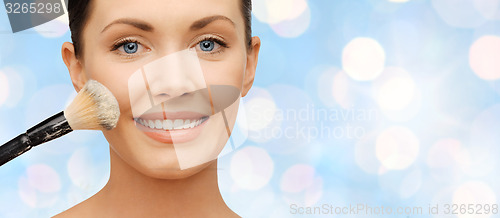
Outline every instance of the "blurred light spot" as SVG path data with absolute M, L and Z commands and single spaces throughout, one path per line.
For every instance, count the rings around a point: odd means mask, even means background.
M 58 173 L 52 168 L 46 165 L 42 164 L 33 165 L 28 168 L 27 171 L 28 180 L 31 186 L 38 190 L 42 192 L 55 192 L 60 190 L 61 185 Z
M 352 92 L 351 87 L 351 82 L 347 75 L 344 71 L 340 71 L 334 76 L 333 81 L 332 89 L 332 94 L 334 98 L 341 107 L 345 109 L 349 108 L 353 105 L 351 93 Z
M 418 155 L 419 151 L 419 141 L 412 131 L 404 127 L 391 127 L 380 134 L 377 139 L 376 144 L 376 155 L 379 160 L 387 169 L 398 170 L 404 169 L 411 165 L 416 159 Z
M 495 169 L 498 165 L 498 156 L 500 153 L 500 134 L 498 134 L 498 123 L 500 123 L 500 104 L 497 104 L 480 113 L 474 120 L 470 129 L 470 142 L 469 146 L 465 147 L 461 155 L 460 166 L 465 173 L 471 176 L 484 176 L 496 171 Z
M 436 180 L 442 182 L 450 182 L 454 181 L 461 175 L 460 170 L 461 165 L 464 161 L 464 153 L 461 142 L 455 139 L 451 138 L 447 138 L 439 140 L 430 147 L 427 156 L 426 162 L 430 169 L 429 174 Z
M 26 172 L 26 176 L 20 176 L 18 183 L 19 188 L 18 190 L 20 198 L 29 206 L 35 208 L 40 208 L 49 207 L 53 205 L 57 200 L 58 196 L 58 192 L 61 188 L 61 182 L 58 173 L 52 168 L 46 165 L 42 164 L 38 164 L 28 167 Z
M 277 109 L 275 104 L 273 100 L 268 98 L 261 97 L 257 97 L 251 99 L 245 103 L 245 109 L 249 118 L 247 121 L 249 131 L 258 131 L 268 126 L 273 120 Z
M 287 192 L 295 193 L 303 191 L 313 183 L 315 174 L 315 169 L 311 166 L 302 164 L 298 164 L 293 166 L 286 170 L 282 176 L 281 180 L 280 187 L 282 191 Z
M 406 107 L 411 101 L 415 93 L 415 86 L 414 82 L 410 79 L 406 78 L 394 78 L 387 81 L 381 88 L 379 92 L 377 97 L 379 105 L 383 110 L 400 110 Z
M 52 20 L 48 22 L 35 27 L 34 26 L 35 31 L 39 33 L 42 36 L 48 38 L 55 38 L 60 37 L 64 35 L 68 32 L 69 28 L 68 23 L 69 25 L 69 22 L 66 14 L 56 19 Z
M 273 161 L 269 155 L 264 149 L 256 147 L 251 146 L 247 146 L 236 152 L 233 156 L 231 160 L 231 164 L 230 168 L 231 172 L 231 177 L 240 188 L 248 190 L 256 190 L 260 189 L 266 185 L 272 177 L 274 169 L 274 165 Z
M 375 40 L 370 38 L 360 38 L 362 37 L 354 39 L 347 44 L 343 50 L 342 57 L 342 62 L 343 68 L 350 77 L 356 80 L 363 81 L 372 80 L 379 76 L 383 70 L 385 65 L 385 58 L 386 60 L 385 52 L 381 45 Z
M 319 101 L 325 105 L 331 107 L 336 105 L 335 101 L 330 91 L 332 88 L 332 83 L 335 73 L 340 70 L 335 67 L 327 65 L 319 65 L 313 67 L 308 73 L 305 78 L 304 85 L 304 89 L 315 101 Z
M 474 6 L 475 8 L 484 18 L 494 20 L 499 20 L 500 18 L 500 0 L 473 0 Z
M 388 0 L 389 2 L 393 2 L 400 3 L 408 2 L 410 0 Z
M 417 114 L 421 106 L 421 95 L 412 77 L 405 69 L 397 67 L 386 67 L 383 72 L 373 83 L 373 95 L 381 109 L 388 118 L 394 121 L 409 121 Z
M 4 75 L 0 70 L 0 106 L 5 102 L 9 95 L 9 82 L 7 79 L 6 75 Z
M 369 133 L 362 138 L 356 143 L 355 148 L 355 161 L 358 166 L 365 172 L 373 174 L 377 174 L 380 167 L 380 163 L 377 158 L 375 154 L 376 154 L 375 144 L 376 138 L 376 133 Z
M 453 198 L 453 204 L 462 205 L 466 205 L 470 204 L 477 205 L 482 205 L 482 207 L 486 207 L 486 205 L 492 206 L 492 205 L 497 203 L 495 193 L 488 185 L 481 181 L 473 181 L 462 184 L 454 193 Z M 494 213 L 490 213 L 486 214 L 485 208 L 481 210 L 483 214 L 477 213 L 462 213 L 458 214 L 458 218 L 474 218 L 489 217 Z
M 9 93 L 8 97 L 5 102 L 4 102 L 6 106 L 11 107 L 15 107 L 21 100 L 24 95 L 25 87 L 25 81 L 23 80 L 32 75 L 29 75 L 30 71 L 24 74 L 20 74 L 19 69 L 16 69 L 11 67 L 7 67 L 2 69 L 3 72 L 5 77 L 8 82 L 7 86 L 10 90 L 6 93 Z M 1 103 L 1 98 L 0 101 Z
M 472 69 L 480 78 L 487 80 L 495 80 L 500 78 L 500 36 L 484 36 L 480 38 L 471 46 L 469 56 L 469 62 Z
M 475 8 L 474 1 L 470 0 L 432 0 L 432 5 L 435 10 L 442 19 L 449 25 L 454 27 L 465 28 L 474 28 L 479 26 L 483 24 L 486 20 Z
M 25 127 L 32 127 L 36 123 L 47 118 L 55 113 L 62 110 L 69 96 L 73 95 L 74 91 L 73 87 L 67 84 L 61 84 L 57 85 L 54 85 L 42 88 L 32 96 L 26 107 L 26 121 L 28 122 Z
M 253 13 L 258 20 L 265 23 L 272 24 L 276 24 L 280 22 L 288 20 L 292 20 L 298 17 L 306 11 L 308 7 L 307 0 L 252 0 Z
M 433 195 L 431 200 L 430 201 L 431 205 L 436 206 L 434 205 L 438 205 L 451 204 L 453 201 L 453 194 L 455 191 L 456 187 L 453 187 L 448 185 L 444 186 L 436 185 L 428 185 L 425 187 L 426 191 L 426 195 L 430 197 L 430 195 Z M 438 218 L 442 218 L 444 214 L 439 214 L 432 217 Z
M 463 149 L 460 156 L 459 166 L 465 174 L 475 177 L 479 177 L 488 175 L 492 172 L 496 165 L 497 161 L 498 155 L 490 150 L 484 147 L 469 147 Z
M 36 207 L 37 203 L 37 196 L 36 189 L 30 185 L 27 178 L 23 176 L 19 178 L 18 186 L 19 188 L 19 195 L 20 197 L 24 202 L 25 203 L 31 207 Z
M 421 170 L 417 169 L 410 173 L 402 180 L 399 191 L 401 198 L 406 199 L 412 197 L 419 190 L 422 183 L 422 174 Z
M 459 159 L 461 154 L 461 144 L 459 140 L 453 139 L 441 139 L 434 144 L 429 150 L 427 158 L 427 165 L 431 168 L 446 168 L 455 165 Z
M 311 13 L 309 7 L 307 7 L 305 11 L 297 17 L 293 19 L 288 20 L 284 20 L 280 22 L 275 24 L 271 24 L 271 27 L 274 32 L 278 35 L 282 37 L 291 38 L 297 37 L 303 34 L 308 28 L 311 22 Z
M 247 126 L 240 126 L 243 131 L 248 128 L 248 139 L 258 143 L 263 143 L 273 139 L 273 135 L 269 132 L 276 128 L 280 126 L 280 121 L 276 119 L 276 113 L 280 110 L 278 109 L 274 99 L 268 90 L 257 87 L 253 87 L 251 92 L 245 98 L 244 106 L 247 117 Z
M 499 144 L 500 146 L 499 122 L 500 124 L 500 104 L 497 104 L 488 108 L 479 114 L 474 120 L 471 127 L 470 134 L 471 144 L 475 147 L 484 147 L 492 152 L 496 151 L 500 151 Z
M 74 185 L 83 189 L 88 187 L 92 182 L 96 175 L 95 174 L 92 165 L 92 161 L 91 157 L 87 148 L 80 148 L 73 153 L 68 161 L 67 166 L 67 170 L 70 178 Z
M 283 191 L 285 200 L 289 203 L 294 203 L 302 205 L 309 206 L 316 204 L 321 197 L 323 192 L 323 179 L 318 175 L 316 175 L 315 169 L 311 166 L 303 164 L 296 164 L 285 171 L 281 178 L 280 187 L 281 191 Z

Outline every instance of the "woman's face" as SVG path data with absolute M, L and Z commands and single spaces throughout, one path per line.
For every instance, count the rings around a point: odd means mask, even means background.
M 103 132 L 113 151 L 126 163 L 146 175 L 158 178 L 182 178 L 198 172 L 215 159 L 228 139 L 228 133 L 233 127 L 239 100 L 233 99 L 224 107 L 225 119 L 214 101 L 220 93 L 235 92 L 238 96 L 246 94 L 253 80 L 255 65 L 247 66 L 253 51 L 248 53 L 246 47 L 244 21 L 241 13 L 239 0 L 145 0 L 141 1 L 123 0 L 93 0 L 90 7 L 86 25 L 82 33 L 81 74 L 72 75 L 72 81 L 94 79 L 105 85 L 116 97 L 120 106 L 121 114 L 117 128 Z M 235 93 L 220 97 L 231 98 Z M 150 102 L 149 108 L 145 107 L 144 102 Z M 228 89 L 222 87 L 234 87 Z

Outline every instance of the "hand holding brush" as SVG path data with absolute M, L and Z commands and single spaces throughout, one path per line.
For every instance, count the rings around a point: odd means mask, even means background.
M 75 130 L 110 130 L 116 127 L 120 113 L 118 103 L 116 99 L 113 95 L 105 86 L 94 80 L 89 80 L 79 92 L 71 104 L 63 111 L 43 121 L 0 147 L 0 166 L 26 152 L 35 146 L 55 139 Z

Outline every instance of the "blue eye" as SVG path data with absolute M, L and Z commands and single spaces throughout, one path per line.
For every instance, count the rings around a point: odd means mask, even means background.
M 207 51 L 209 52 L 213 50 L 215 46 L 215 42 L 210 40 L 205 40 L 200 42 L 200 49 L 203 51 Z
M 138 44 L 135 42 L 130 42 L 123 45 L 123 47 L 124 51 L 129 54 L 132 54 L 137 52 L 138 48 Z

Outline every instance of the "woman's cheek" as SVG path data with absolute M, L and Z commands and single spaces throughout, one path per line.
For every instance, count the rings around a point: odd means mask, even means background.
M 117 66 L 112 68 L 110 67 L 101 67 L 98 71 L 98 69 L 93 70 L 91 74 L 90 79 L 94 79 L 101 83 L 109 89 L 113 94 L 117 100 L 119 104 L 120 109 L 122 113 L 129 110 L 130 106 L 130 102 L 128 94 L 128 77 L 134 72 L 126 72 L 127 69 L 121 69 L 118 63 L 113 65 Z
M 202 64 L 203 73 L 206 80 L 208 84 L 225 85 L 231 85 L 241 89 L 241 86 L 244 74 L 244 63 L 234 59 L 230 59 L 232 60 L 224 61 L 214 62 Z

